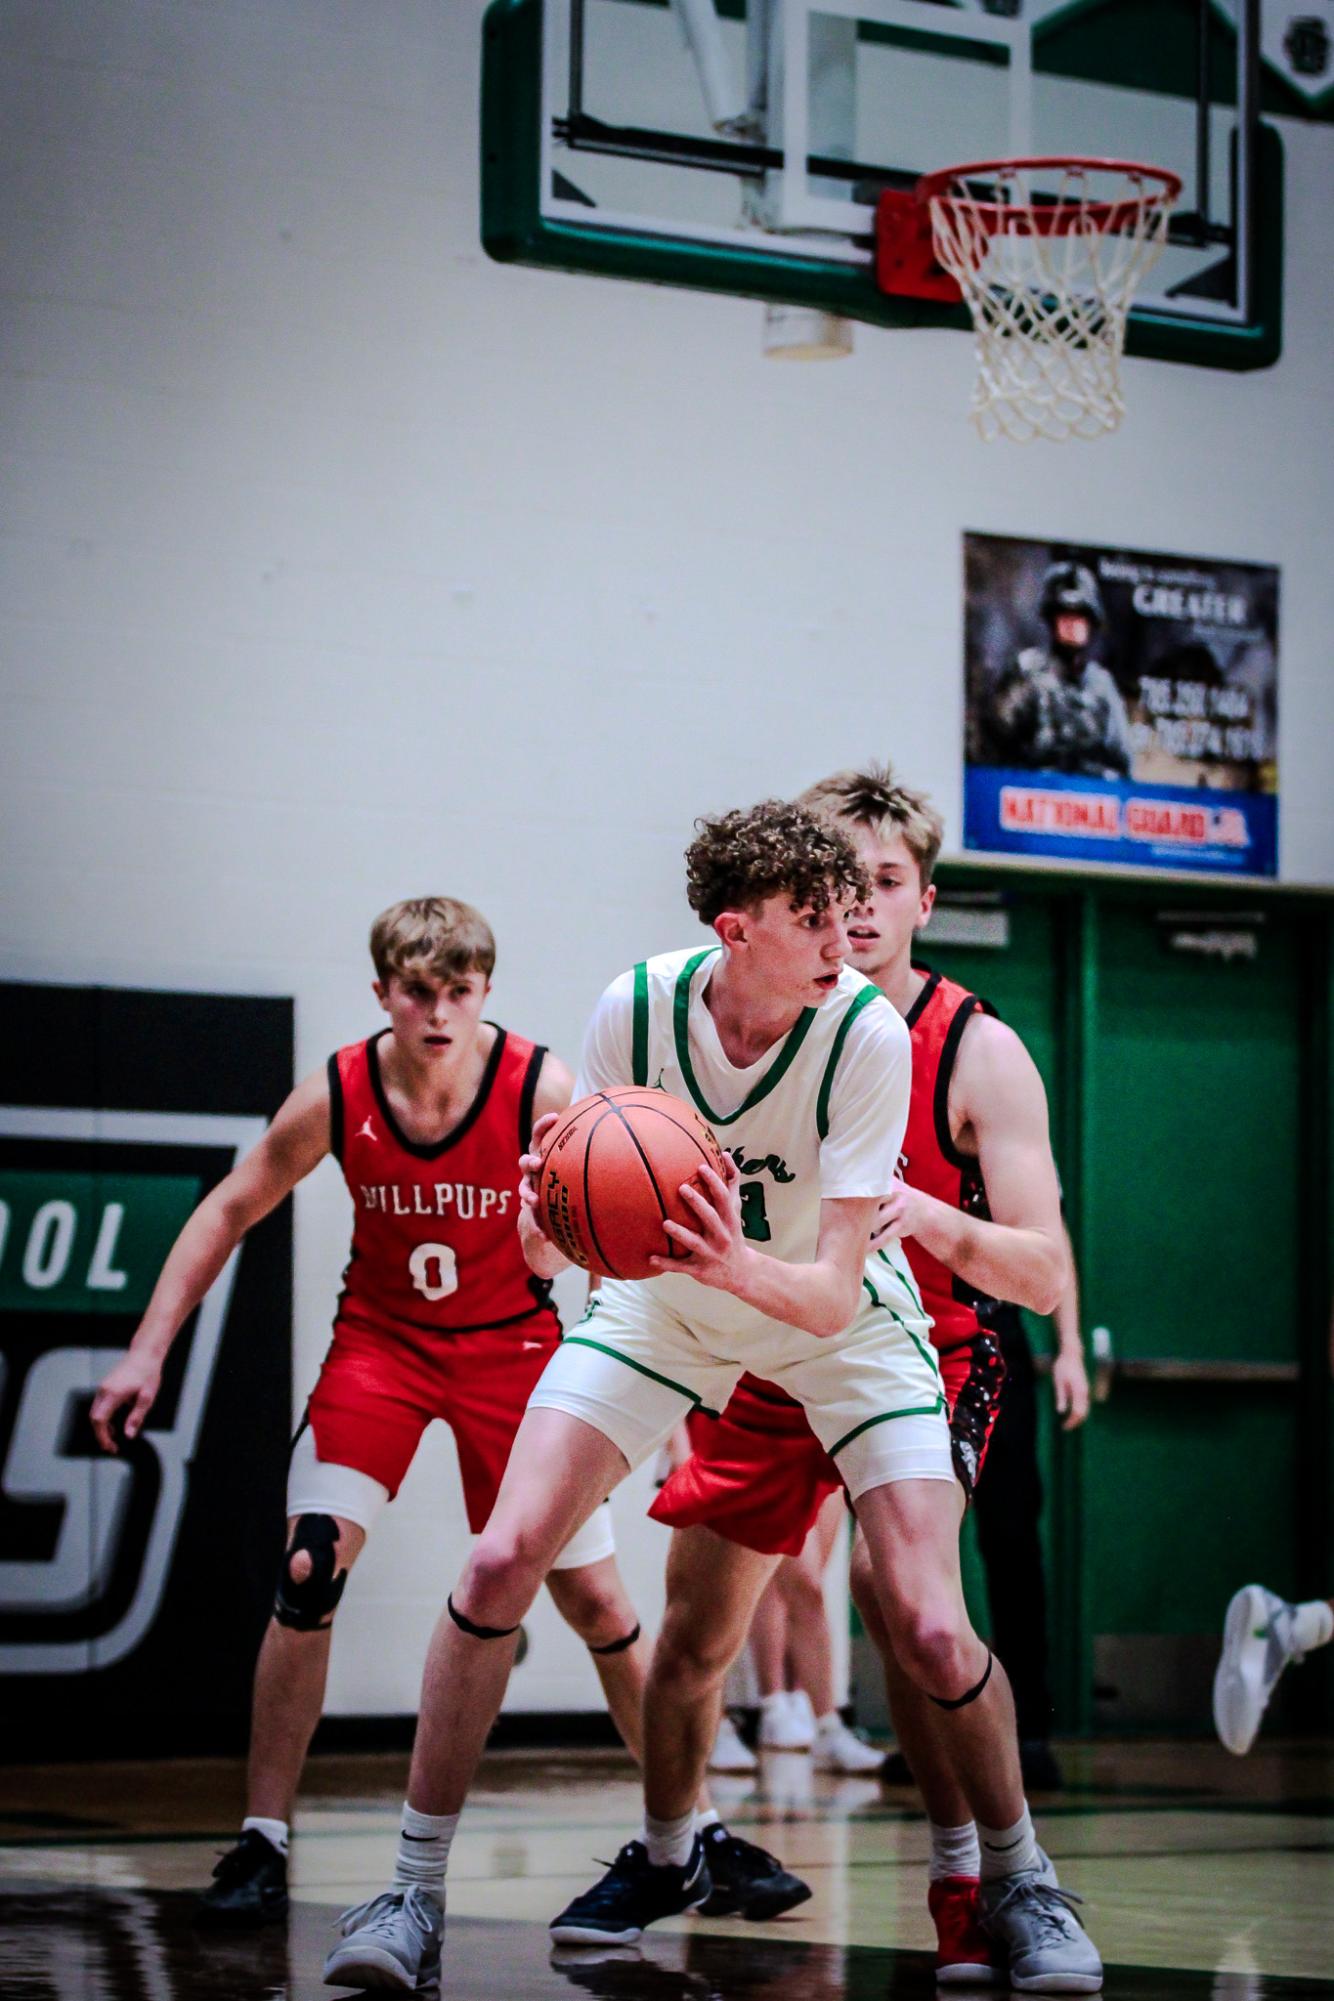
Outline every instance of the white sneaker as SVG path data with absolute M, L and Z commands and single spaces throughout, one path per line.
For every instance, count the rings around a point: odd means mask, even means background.
M 748 1773 L 757 1770 L 758 1761 L 755 1755 L 744 1742 L 731 1715 L 724 1710 L 707 1766 L 710 1771 L 726 1773 Z
M 788 1691 L 788 1703 L 793 1716 L 798 1719 L 808 1734 L 809 1741 L 813 1744 L 816 1732 L 817 1720 L 809 1694 L 802 1687 Z
M 781 1691 L 762 1699 L 758 1742 L 761 1748 L 779 1751 L 805 1751 L 811 1748 L 814 1736 L 813 1722 L 807 1723 L 808 1701 L 797 1692 Z
M 814 1768 L 822 1772 L 855 1775 L 878 1771 L 884 1760 L 884 1753 L 857 1736 L 836 1711 L 830 1717 L 817 1721 L 813 1758 Z
M 396 1886 L 361 1905 L 343 1912 L 338 1922 L 344 1938 L 327 1956 L 323 1977 L 326 1984 L 381 1991 L 416 1993 L 438 1986 L 445 1911 L 437 1897 L 423 1888 Z
M 1103 1966 L 1099 1955 L 1072 1908 L 1082 1900 L 1057 1885 L 1051 1861 L 1039 1848 L 1039 1867 L 980 1883 L 979 1914 L 982 1930 L 998 1945 L 1005 1956 L 1010 1989 L 1020 1993 L 1097 1993 L 1103 1985 Z
M 1222 1650 L 1213 1685 L 1213 1715 L 1218 1736 L 1228 1750 L 1240 1756 L 1251 1748 L 1275 1685 L 1287 1664 L 1301 1658 L 1293 1642 L 1293 1607 L 1258 1583 L 1242 1587 L 1231 1599 L 1226 1612 Z

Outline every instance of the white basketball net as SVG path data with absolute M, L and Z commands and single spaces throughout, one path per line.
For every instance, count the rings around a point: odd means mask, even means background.
M 960 169 L 929 194 L 936 257 L 959 283 L 973 318 L 978 372 L 971 405 L 972 419 L 984 439 L 1006 436 L 1017 441 L 1098 437 L 1116 427 L 1124 411 L 1120 371 L 1127 315 L 1136 287 L 1164 249 L 1168 217 L 1179 186 L 1171 175 L 1112 162 L 1017 161 Z

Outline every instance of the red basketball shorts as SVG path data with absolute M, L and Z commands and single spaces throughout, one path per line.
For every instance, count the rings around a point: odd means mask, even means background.
M 429 1347 L 340 1318 L 307 1409 L 318 1458 L 362 1472 L 396 1495 L 428 1424 L 437 1417 L 448 1423 L 455 1437 L 470 1530 L 480 1532 L 490 1514 L 528 1398 L 560 1341 L 556 1315 L 544 1312 L 504 1328 L 445 1334 Z
M 826 1498 L 842 1485 L 837 1469 L 809 1428 L 802 1408 L 768 1386 L 744 1380 L 719 1418 L 695 1412 L 688 1420 L 693 1456 L 671 1474 L 648 1513 L 670 1527 L 705 1526 L 724 1537 L 761 1553 L 798 1556 Z M 999 1407 L 1004 1368 L 996 1336 L 986 1333 L 937 1356 L 949 1411 L 953 1462 L 966 1495 L 971 1498 Z

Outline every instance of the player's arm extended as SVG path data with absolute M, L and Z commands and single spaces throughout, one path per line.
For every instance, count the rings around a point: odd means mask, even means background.
M 553 1280 L 570 1263 L 543 1232 L 537 1220 L 536 1202 L 537 1198 L 536 1174 L 540 1164 L 540 1145 L 557 1116 L 571 1103 L 574 1081 L 572 1073 L 560 1059 L 548 1052 L 540 1072 L 534 1098 L 534 1120 L 529 1151 L 521 1157 L 520 1205 L 518 1226 L 521 1246 L 526 1263 L 536 1277 Z
M 327 1074 L 323 1069 L 307 1078 L 289 1095 L 258 1144 L 204 1199 L 186 1223 L 169 1254 L 127 1353 L 107 1373 L 90 1408 L 93 1431 L 105 1452 L 119 1449 L 112 1425 L 118 1412 L 125 1410 L 124 1437 L 130 1440 L 139 1432 L 158 1392 L 164 1359 L 185 1320 L 203 1298 L 248 1230 L 276 1207 L 331 1149 L 330 1095 Z
M 970 1133 L 984 1181 L 992 1221 L 982 1220 L 910 1187 L 900 1186 L 881 1209 L 879 1237 L 891 1221 L 897 1234 L 914 1239 L 966 1283 L 991 1296 L 1046 1314 L 1055 1308 L 1070 1275 L 1067 1241 L 1061 1216 L 1059 1185 L 1050 1145 L 1046 1096 L 1038 1071 L 1018 1035 L 994 1018 L 979 1013 L 969 1022 L 961 1041 L 951 1093 L 951 1110 Z
M 676 1258 L 653 1258 L 654 1271 L 691 1276 L 699 1282 L 733 1294 L 768 1317 L 824 1339 L 841 1333 L 854 1318 L 860 1303 L 862 1275 L 878 1203 L 875 1197 L 822 1200 L 816 1256 L 812 1263 L 790 1263 L 752 1249 L 742 1234 L 739 1198 L 739 1172 L 729 1156 L 724 1156 L 724 1176 L 702 1165 L 693 1182 L 682 1185 L 681 1194 L 699 1220 L 694 1231 L 670 1220 L 663 1226 L 678 1247 Z

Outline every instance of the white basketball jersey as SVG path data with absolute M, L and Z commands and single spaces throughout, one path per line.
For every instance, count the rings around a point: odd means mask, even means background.
M 742 1229 L 754 1249 L 787 1263 L 811 1263 L 817 1254 L 821 1201 L 885 1195 L 892 1185 L 906 1124 L 911 1081 L 911 1043 L 904 1021 L 874 985 L 848 967 L 824 1004 L 805 1009 L 786 1037 L 750 1066 L 738 1069 L 726 1056 L 703 996 L 721 948 L 666 953 L 642 963 L 607 989 L 588 1029 L 576 1094 L 632 1083 L 665 1089 L 695 1106 L 739 1167 Z M 690 1327 L 715 1336 L 757 1335 L 774 1323 L 734 1296 L 687 1277 L 664 1276 L 641 1281 Z M 900 1256 L 891 1269 L 878 1257 L 868 1269 L 868 1290 L 922 1326 L 921 1310 Z

